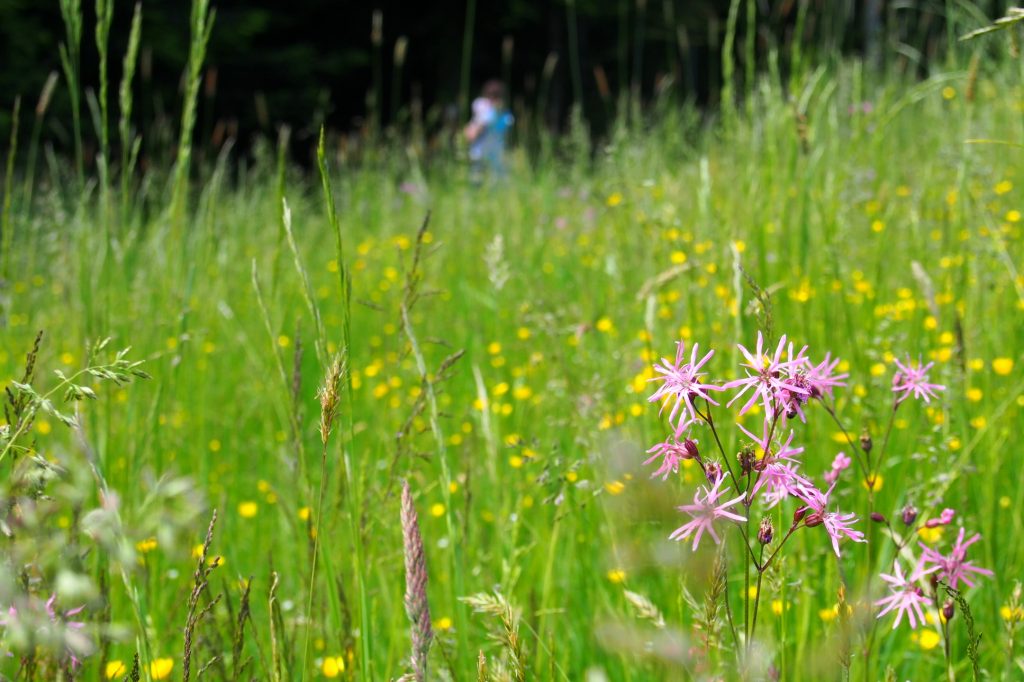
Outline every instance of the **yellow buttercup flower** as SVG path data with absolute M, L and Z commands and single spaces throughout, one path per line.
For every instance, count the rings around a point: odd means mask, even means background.
M 922 649 L 930 650 L 936 647 L 941 641 L 941 635 L 933 629 L 925 629 L 920 634 L 918 642 Z
M 1002 376 L 1008 375 L 1012 372 L 1014 365 L 1013 359 L 1005 357 L 997 358 L 992 361 L 992 368 L 995 373 Z
M 122 661 L 116 660 L 107 662 L 104 673 L 107 679 L 112 679 L 123 676 L 128 674 L 128 669 Z
M 150 675 L 155 680 L 160 680 L 167 679 L 172 671 L 174 666 L 174 659 L 167 657 L 153 660 L 150 665 Z
M 324 658 L 321 668 L 323 675 L 328 678 L 335 678 L 345 671 L 345 662 L 343 656 L 333 656 Z
M 258 512 L 258 506 L 257 502 L 248 501 L 238 504 L 238 512 L 241 517 L 246 518 L 252 518 L 256 516 Z

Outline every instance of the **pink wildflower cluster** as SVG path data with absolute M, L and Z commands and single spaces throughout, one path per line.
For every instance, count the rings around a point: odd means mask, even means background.
M 721 540 L 714 528 L 715 521 L 746 522 L 748 517 L 730 510 L 738 507 L 748 511 L 758 498 L 769 509 L 791 498 L 797 503 L 796 524 L 824 527 L 838 556 L 841 538 L 863 543 L 864 535 L 852 528 L 857 516 L 834 509 L 831 498 L 838 472 L 850 464 L 837 458 L 827 492 L 822 492 L 801 471 L 802 446 L 794 444 L 795 432 L 782 425 L 795 418 L 806 421 L 805 407 L 812 401 L 831 397 L 835 388 L 842 386 L 847 374 L 836 371 L 840 361 L 828 355 L 818 364 L 809 359 L 806 346 L 796 350 L 784 335 L 773 349 L 767 348 L 763 335 L 759 333 L 753 351 L 741 345 L 737 346 L 743 358 L 741 378 L 723 382 L 708 381 L 705 368 L 716 352 L 701 353 L 696 343 L 687 355 L 684 342 L 678 342 L 674 361 L 665 357 L 654 369 L 658 386 L 648 401 L 661 404 L 662 415 L 667 408 L 671 437 L 649 449 L 646 464 L 659 463 L 652 475 L 664 478 L 677 471 L 684 460 L 697 461 L 709 483 L 696 492 L 693 503 L 678 508 L 692 519 L 670 535 L 674 539 L 692 539 L 695 550 L 705 532 L 717 543 Z M 760 403 L 764 416 L 757 433 L 737 424 L 746 441 L 737 458 L 738 473 L 722 451 L 724 466 L 703 456 L 693 430 L 702 422 L 714 430 L 712 409 L 720 406 L 713 394 L 734 391 L 726 407 L 743 400 L 738 415 L 743 415 Z M 739 494 L 726 495 L 731 489 Z
M 977 576 L 993 577 L 993 571 L 977 566 L 967 558 L 967 549 L 981 538 L 980 534 L 975 534 L 965 541 L 966 530 L 961 526 L 957 538 L 946 554 L 922 542 L 918 543 L 921 552 L 912 571 L 908 575 L 903 573 L 898 558 L 894 563 L 894 574 L 881 574 L 882 580 L 888 584 L 890 594 L 874 603 L 883 608 L 878 615 L 878 619 L 892 612 L 896 612 L 893 628 L 897 627 L 905 614 L 911 628 L 926 621 L 920 607 L 933 605 L 933 598 L 938 598 L 938 582 L 944 583 L 953 589 L 958 589 L 961 583 L 974 588 Z M 912 507 L 906 507 L 901 515 L 904 526 L 908 527 L 907 538 L 923 528 L 934 528 L 950 525 L 955 515 L 954 509 L 943 509 L 940 515 L 916 526 L 917 510 Z M 909 553 L 905 540 L 898 540 L 897 546 Z M 944 608 L 952 612 L 952 602 L 948 602 Z M 888 523 L 880 514 L 875 516 Z
M 3 630 L 18 629 L 35 631 L 35 635 L 42 641 L 53 640 L 55 635 L 62 651 L 62 655 L 73 670 L 77 670 L 81 665 L 81 654 L 89 648 L 89 641 L 78 633 L 85 627 L 85 622 L 72 619 L 85 609 L 84 605 L 59 612 L 56 607 L 57 594 L 51 594 L 43 606 L 42 613 L 38 613 L 38 600 L 29 600 L 22 611 L 12 604 L 0 617 L 0 626 Z
M 687 541 L 695 552 L 705 536 L 720 545 L 727 527 L 738 524 L 749 560 L 761 578 L 789 538 L 800 529 L 821 527 L 838 558 L 844 542 L 866 543 L 865 534 L 856 528 L 858 515 L 836 507 L 837 487 L 855 463 L 869 495 L 870 519 L 886 526 L 896 549 L 892 572 L 879 575 L 889 592 L 873 603 L 879 608 L 878 619 L 895 613 L 893 628 L 905 621 L 913 628 L 926 621 L 925 610 L 940 601 L 940 588 L 974 587 L 976 579 L 994 575 L 968 558 L 968 550 L 982 538 L 961 528 L 953 544 L 944 551 L 919 541 L 919 554 L 910 545 L 916 534 L 951 525 L 958 514 L 947 507 L 932 517 L 919 521 L 917 508 L 907 505 L 898 516 L 904 527 L 899 529 L 873 507 L 881 481 L 876 469 L 884 465 L 888 438 L 896 411 L 910 398 L 928 403 L 946 388 L 928 378 L 934 363 L 898 361 L 891 385 L 892 395 L 890 426 L 880 452 L 876 453 L 867 428 L 855 443 L 835 412 L 835 390 L 845 385 L 840 361 L 827 353 L 819 363 L 810 359 L 806 345 L 798 348 L 784 336 L 771 346 L 760 332 L 752 349 L 737 345 L 742 359 L 737 378 L 718 379 L 709 373 L 715 350 L 702 353 L 695 343 L 687 354 L 685 344 L 678 341 L 674 361 L 664 357 L 654 368 L 657 387 L 648 401 L 661 404 L 659 414 L 668 416 L 669 436 L 649 449 L 644 464 L 654 466 L 652 477 L 668 478 L 683 466 L 698 465 L 704 479 L 694 492 L 692 502 L 677 507 L 688 519 L 668 536 L 673 540 Z M 819 487 L 804 470 L 800 428 L 817 402 L 838 426 L 851 449 L 836 454 Z M 737 422 L 738 452 L 727 453 L 721 426 L 730 421 L 716 416 L 722 401 L 727 408 L 738 404 L 736 418 L 755 411 L 763 417 L 752 429 Z M 770 516 L 764 516 L 755 534 L 749 522 L 756 505 L 766 511 L 788 502 L 793 505 L 792 525 L 782 533 L 776 533 Z M 704 430 L 717 455 L 710 458 L 697 433 Z M 953 615 L 954 601 L 946 599 L 941 610 L 947 620 Z

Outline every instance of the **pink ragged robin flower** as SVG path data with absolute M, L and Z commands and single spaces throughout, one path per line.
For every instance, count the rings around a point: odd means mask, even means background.
M 852 463 L 852 459 L 844 453 L 841 452 L 837 454 L 832 463 L 831 470 L 824 474 L 824 478 L 827 483 L 831 485 L 835 484 L 841 472 L 849 468 Z
M 801 489 L 813 485 L 810 481 L 800 474 L 795 465 L 782 462 L 771 462 L 760 473 L 756 483 L 751 493 L 751 497 L 763 489 L 762 499 L 767 508 L 772 508 L 791 496 L 796 496 Z
M 937 570 L 934 566 L 925 570 L 923 566 L 923 559 L 919 559 L 917 564 L 909 577 L 904 574 L 897 558 L 894 562 L 894 575 L 883 574 L 879 576 L 888 584 L 891 594 L 875 602 L 875 605 L 884 607 L 876 618 L 881 618 L 895 609 L 897 614 L 892 628 L 897 628 L 905 613 L 908 617 L 908 621 L 911 628 L 916 628 L 918 621 L 923 625 L 926 621 L 922 607 L 932 605 L 932 600 L 926 596 L 919 583 L 923 577 Z
M 699 420 L 696 408 L 693 401 L 697 398 L 701 398 L 713 405 L 719 404 L 710 398 L 708 391 L 720 391 L 724 389 L 716 385 L 704 383 L 701 379 L 706 374 L 699 371 L 714 355 L 714 349 L 698 360 L 699 344 L 693 344 L 689 361 L 686 361 L 684 341 L 677 343 L 677 351 L 674 363 L 666 358 L 662 358 L 661 364 L 654 365 L 654 369 L 659 375 L 649 380 L 663 382 L 648 400 L 653 403 L 665 401 L 661 410 L 669 403 L 673 403 L 668 422 L 675 424 L 675 431 L 677 436 L 681 435 L 689 425 Z
M 792 376 L 797 368 L 805 362 L 806 358 L 801 357 L 795 360 L 781 360 L 786 343 L 786 335 L 782 336 L 773 356 L 765 355 L 763 334 L 759 331 L 755 350 L 752 354 L 744 346 L 736 344 L 746 360 L 741 366 L 745 368 L 748 376 L 725 383 L 723 389 L 742 388 L 727 404 L 731 405 L 750 390 L 751 394 L 739 413 L 744 414 L 760 399 L 765 409 L 766 414 L 773 415 L 777 412 L 777 397 L 784 392 L 795 395 L 808 396 L 810 391 L 793 381 Z
M 944 555 L 920 542 L 919 544 L 922 550 L 922 561 L 931 564 L 940 571 L 940 577 L 948 582 L 952 588 L 957 589 L 960 580 L 970 587 L 976 586 L 972 579 L 972 574 L 991 577 L 995 574 L 990 570 L 975 566 L 972 562 L 966 559 L 967 548 L 981 538 L 980 534 L 975 534 L 965 542 L 965 529 L 961 526 L 956 542 L 948 555 Z
M 693 504 L 678 506 L 679 510 L 688 514 L 692 517 L 690 521 L 679 527 L 670 535 L 670 539 L 677 540 L 688 539 L 692 534 L 693 538 L 692 550 L 696 550 L 704 533 L 710 534 L 716 544 L 720 543 L 721 539 L 714 529 L 714 521 L 721 519 L 743 522 L 748 519 L 727 510 L 732 506 L 741 503 L 745 496 L 742 494 L 731 500 L 724 502 L 719 501 L 728 489 L 720 489 L 726 477 L 722 476 L 717 479 L 709 489 L 703 486 L 695 492 Z
M 939 517 L 928 519 L 925 523 L 926 528 L 932 528 L 949 525 L 955 516 L 956 512 L 953 508 L 944 508 Z
M 688 438 L 679 441 L 671 437 L 665 441 L 655 445 L 646 452 L 652 456 L 643 462 L 646 466 L 660 457 L 662 461 L 658 469 L 651 474 L 652 478 L 659 476 L 664 480 L 671 473 L 677 473 L 679 465 L 683 460 L 700 458 L 696 441 Z
M 762 433 L 760 438 L 737 422 L 738 428 L 763 452 L 762 461 L 766 463 L 773 461 L 784 460 L 797 463 L 795 456 L 800 454 L 804 451 L 804 447 L 790 447 L 795 433 L 791 429 L 785 442 L 776 447 L 769 439 L 773 438 L 770 419 L 765 419 L 762 424 Z
M 762 434 L 759 438 L 740 424 L 736 424 L 761 451 L 752 467 L 757 472 L 755 483 L 750 493 L 750 500 L 761 490 L 766 489 L 763 499 L 770 509 L 791 494 L 795 494 L 800 487 L 812 485 L 796 471 L 799 462 L 796 458 L 805 448 L 791 446 L 794 435 L 792 429 L 785 441 L 779 440 L 779 446 L 768 440 L 772 438 L 770 420 L 763 421 Z
M 848 373 L 833 373 L 840 362 L 839 358 L 831 359 L 830 353 L 826 353 L 824 360 L 817 365 L 812 365 L 809 361 L 805 376 L 811 392 L 811 397 L 818 398 L 825 396 L 832 396 L 833 388 L 847 385 L 842 380 L 848 377 Z
M 912 395 L 929 403 L 931 398 L 937 398 L 936 391 L 945 391 L 945 386 L 928 382 L 928 372 L 933 367 L 934 361 L 923 366 L 920 358 L 915 366 L 908 357 L 905 365 L 898 360 L 894 360 L 899 370 L 893 375 L 892 388 L 893 392 L 899 394 L 896 399 L 897 405 Z
M 854 513 L 829 512 L 827 509 L 835 483 L 824 493 L 812 485 L 808 486 L 800 486 L 795 495 L 807 504 L 804 520 L 806 526 L 811 526 L 823 525 L 830 537 L 833 548 L 837 556 L 841 556 L 839 548 L 839 541 L 844 536 L 855 542 L 866 542 L 864 534 L 852 528 L 852 524 L 858 520 Z

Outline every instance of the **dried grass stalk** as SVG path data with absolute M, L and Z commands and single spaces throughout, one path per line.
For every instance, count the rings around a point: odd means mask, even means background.
M 408 482 L 404 481 L 401 498 L 401 522 L 403 538 L 406 579 L 406 590 L 404 600 L 406 611 L 411 624 L 411 661 L 416 681 L 423 682 L 427 677 L 427 657 L 433 636 L 427 593 L 428 576 L 424 549 L 416 512 Z

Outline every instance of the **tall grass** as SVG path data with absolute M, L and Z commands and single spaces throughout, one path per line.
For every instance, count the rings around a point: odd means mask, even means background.
M 698 338 L 719 348 L 754 335 L 770 296 L 774 326 L 863 367 L 840 397 L 855 426 L 884 432 L 888 415 L 872 407 L 887 393 L 893 355 L 909 350 L 933 359 L 953 398 L 948 407 L 912 407 L 892 422 L 888 477 L 876 491 L 852 485 L 843 508 L 890 512 L 908 503 L 956 506 L 984 536 L 975 559 L 997 577 L 965 595 L 973 622 L 950 620 L 953 673 L 968 676 L 975 651 L 981 674 L 1013 678 L 1020 574 L 1024 475 L 1012 451 L 1024 422 L 1022 241 L 1024 168 L 1011 150 L 1022 142 L 1017 64 L 989 58 L 969 67 L 974 47 L 952 48 L 950 68 L 917 82 L 895 68 L 882 74 L 853 61 L 814 65 L 808 52 L 743 83 L 742 108 L 735 64 L 723 70 L 724 123 L 672 104 L 642 114 L 642 125 L 618 124 L 591 156 L 584 137 L 546 137 L 544 156 L 511 150 L 509 181 L 475 189 L 455 162 L 376 150 L 376 165 L 354 165 L 325 130 L 317 140 L 317 177 L 287 164 L 287 131 L 243 165 L 229 148 L 210 169 L 190 163 L 199 77 L 213 16 L 204 0 L 196 0 L 175 168 L 138 168 L 132 90 L 142 11 L 136 7 L 119 95 L 122 179 L 108 189 L 121 211 L 119 252 L 94 279 L 88 254 L 103 252 L 102 213 L 74 209 L 85 201 L 56 163 L 27 202 L 12 202 L 16 130 L 7 153 L 2 237 L 11 297 L 0 352 L 0 378 L 17 377 L 39 327 L 50 332 L 39 352 L 41 367 L 85 367 L 94 299 L 107 299 L 107 331 L 145 360 L 153 379 L 92 404 L 104 456 L 89 459 L 75 433 L 47 414 L 24 426 L 40 451 L 72 474 L 92 460 L 97 498 L 118 501 L 116 525 L 125 536 L 108 563 L 110 618 L 128 629 L 91 633 L 109 647 L 108 665 L 141 654 L 141 676 L 158 680 L 164 668 L 242 672 L 271 679 L 308 679 L 326 675 L 390 680 L 410 671 L 398 490 L 406 479 L 422 538 L 433 639 L 425 666 L 439 675 L 575 679 L 591 674 L 626 680 L 698 677 L 700 652 L 726 666 L 737 656 L 723 644 L 743 620 L 739 605 L 720 602 L 738 546 L 693 558 L 665 539 L 679 521 L 672 509 L 694 471 L 683 468 L 678 485 L 648 485 L 642 449 L 662 427 L 646 400 L 649 363 L 671 351 L 666 338 Z M 872 575 L 892 564 L 891 552 L 858 545 L 840 565 L 819 544 L 794 537 L 790 545 L 801 559 L 756 576 L 756 655 L 785 679 L 868 678 L 938 679 L 948 668 L 930 636 L 878 628 L 869 659 L 860 645 L 872 628 L 871 593 L 839 591 L 857 565 Z M 190 475 L 217 509 L 222 601 L 200 589 L 209 567 L 196 498 L 166 495 L 184 484 L 171 473 Z M 836 444 L 804 455 L 808 472 L 824 471 L 848 439 L 823 419 L 812 419 L 814 441 Z M 333 447 L 314 415 L 325 408 L 312 390 L 339 356 L 348 370 L 331 376 Z M 57 498 L 50 520 L 63 536 L 86 540 L 80 505 Z M 726 55 L 744 35 L 740 2 L 733 2 Z M 558 58 L 554 55 L 539 84 L 539 119 Z M 71 82 L 78 49 L 69 28 L 64 75 Z M 84 659 L 86 678 L 104 673 L 95 655 Z M 13 676 L 20 661 L 4 658 L 0 670 Z M 170 178 L 170 198 L 149 190 Z M 251 629 L 241 638 L 243 599 Z

